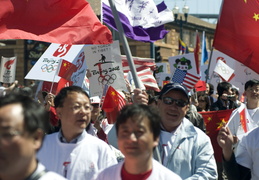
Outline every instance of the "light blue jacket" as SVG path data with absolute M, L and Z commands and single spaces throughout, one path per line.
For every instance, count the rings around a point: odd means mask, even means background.
M 214 151 L 209 137 L 203 132 L 199 129 L 193 126 L 191 122 L 184 117 L 180 133 L 178 133 L 174 143 L 169 153 L 168 162 L 163 165 L 177 174 L 183 179 L 188 180 L 216 180 L 218 176 L 217 173 L 217 169 L 216 162 L 214 156 Z M 158 149 L 161 157 L 162 151 L 162 143 L 159 143 Z

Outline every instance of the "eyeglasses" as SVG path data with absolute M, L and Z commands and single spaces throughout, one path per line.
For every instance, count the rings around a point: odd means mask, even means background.
M 88 105 L 77 105 L 71 106 L 71 109 L 75 111 L 83 109 L 88 112 L 89 112 L 94 108 L 92 106 L 87 104 Z
M 179 107 L 183 107 L 187 105 L 189 103 L 181 99 L 174 99 L 170 97 L 163 97 L 162 100 L 164 104 L 170 105 L 174 103 L 175 101 L 175 104 Z

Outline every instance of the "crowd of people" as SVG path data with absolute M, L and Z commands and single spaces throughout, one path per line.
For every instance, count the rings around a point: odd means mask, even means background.
M 218 84 L 216 94 L 212 84 L 206 83 L 206 91 L 202 91 L 191 94 L 185 86 L 179 83 L 169 83 L 163 86 L 158 94 L 140 89 L 136 89 L 124 96 L 128 103 L 122 108 L 115 124 L 109 124 L 105 115 L 100 106 L 101 100 L 98 96 L 90 97 L 85 90 L 80 87 L 74 86 L 64 87 L 56 95 L 46 92 L 40 92 L 41 100 L 35 100 L 33 96 L 22 91 L 15 91 L 16 82 L 3 88 L 0 98 L 0 180 L 23 179 L 29 180 L 46 179 L 69 179 L 73 180 L 92 179 L 121 179 L 125 180 L 132 179 L 187 179 L 209 179 L 214 180 L 219 179 L 259 179 L 257 168 L 258 157 L 256 136 L 259 132 L 258 128 L 259 108 L 259 80 L 250 80 L 245 83 L 243 95 L 245 99 L 244 103 L 240 99 L 239 91 L 228 82 L 222 82 Z M 219 145 L 222 149 L 223 157 L 223 162 L 216 162 L 210 137 L 206 133 L 206 126 L 200 112 L 226 110 L 234 109 L 227 124 L 220 128 L 217 139 Z M 245 115 L 245 124 L 243 120 L 242 111 Z

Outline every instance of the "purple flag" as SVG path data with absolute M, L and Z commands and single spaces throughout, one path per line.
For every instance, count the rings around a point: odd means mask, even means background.
M 150 0 L 149 1 L 138 0 L 134 1 L 126 1 L 128 2 L 121 1 L 121 3 L 114 2 L 116 6 L 117 11 L 125 33 L 125 36 L 131 39 L 144 42 L 153 42 L 166 37 L 164 36 L 169 32 L 164 29 L 164 24 L 173 21 L 173 13 L 168 9 L 164 2 L 160 3 L 159 5 L 155 6 L 154 2 Z M 114 18 L 111 9 L 107 0 L 103 0 L 103 21 L 108 25 L 114 29 L 117 30 Z M 154 3 L 154 8 L 152 7 Z

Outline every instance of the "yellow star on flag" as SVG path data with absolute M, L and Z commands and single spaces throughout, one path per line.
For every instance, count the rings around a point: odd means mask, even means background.
M 220 120 L 222 121 L 216 124 L 218 125 L 217 130 L 219 130 L 222 126 L 223 128 L 223 124 L 226 124 L 226 122 L 224 118 Z
M 254 13 L 253 19 L 254 17 L 255 21 L 259 20 L 259 14 Z
M 111 93 L 112 96 L 115 96 L 116 94 L 113 90 Z

